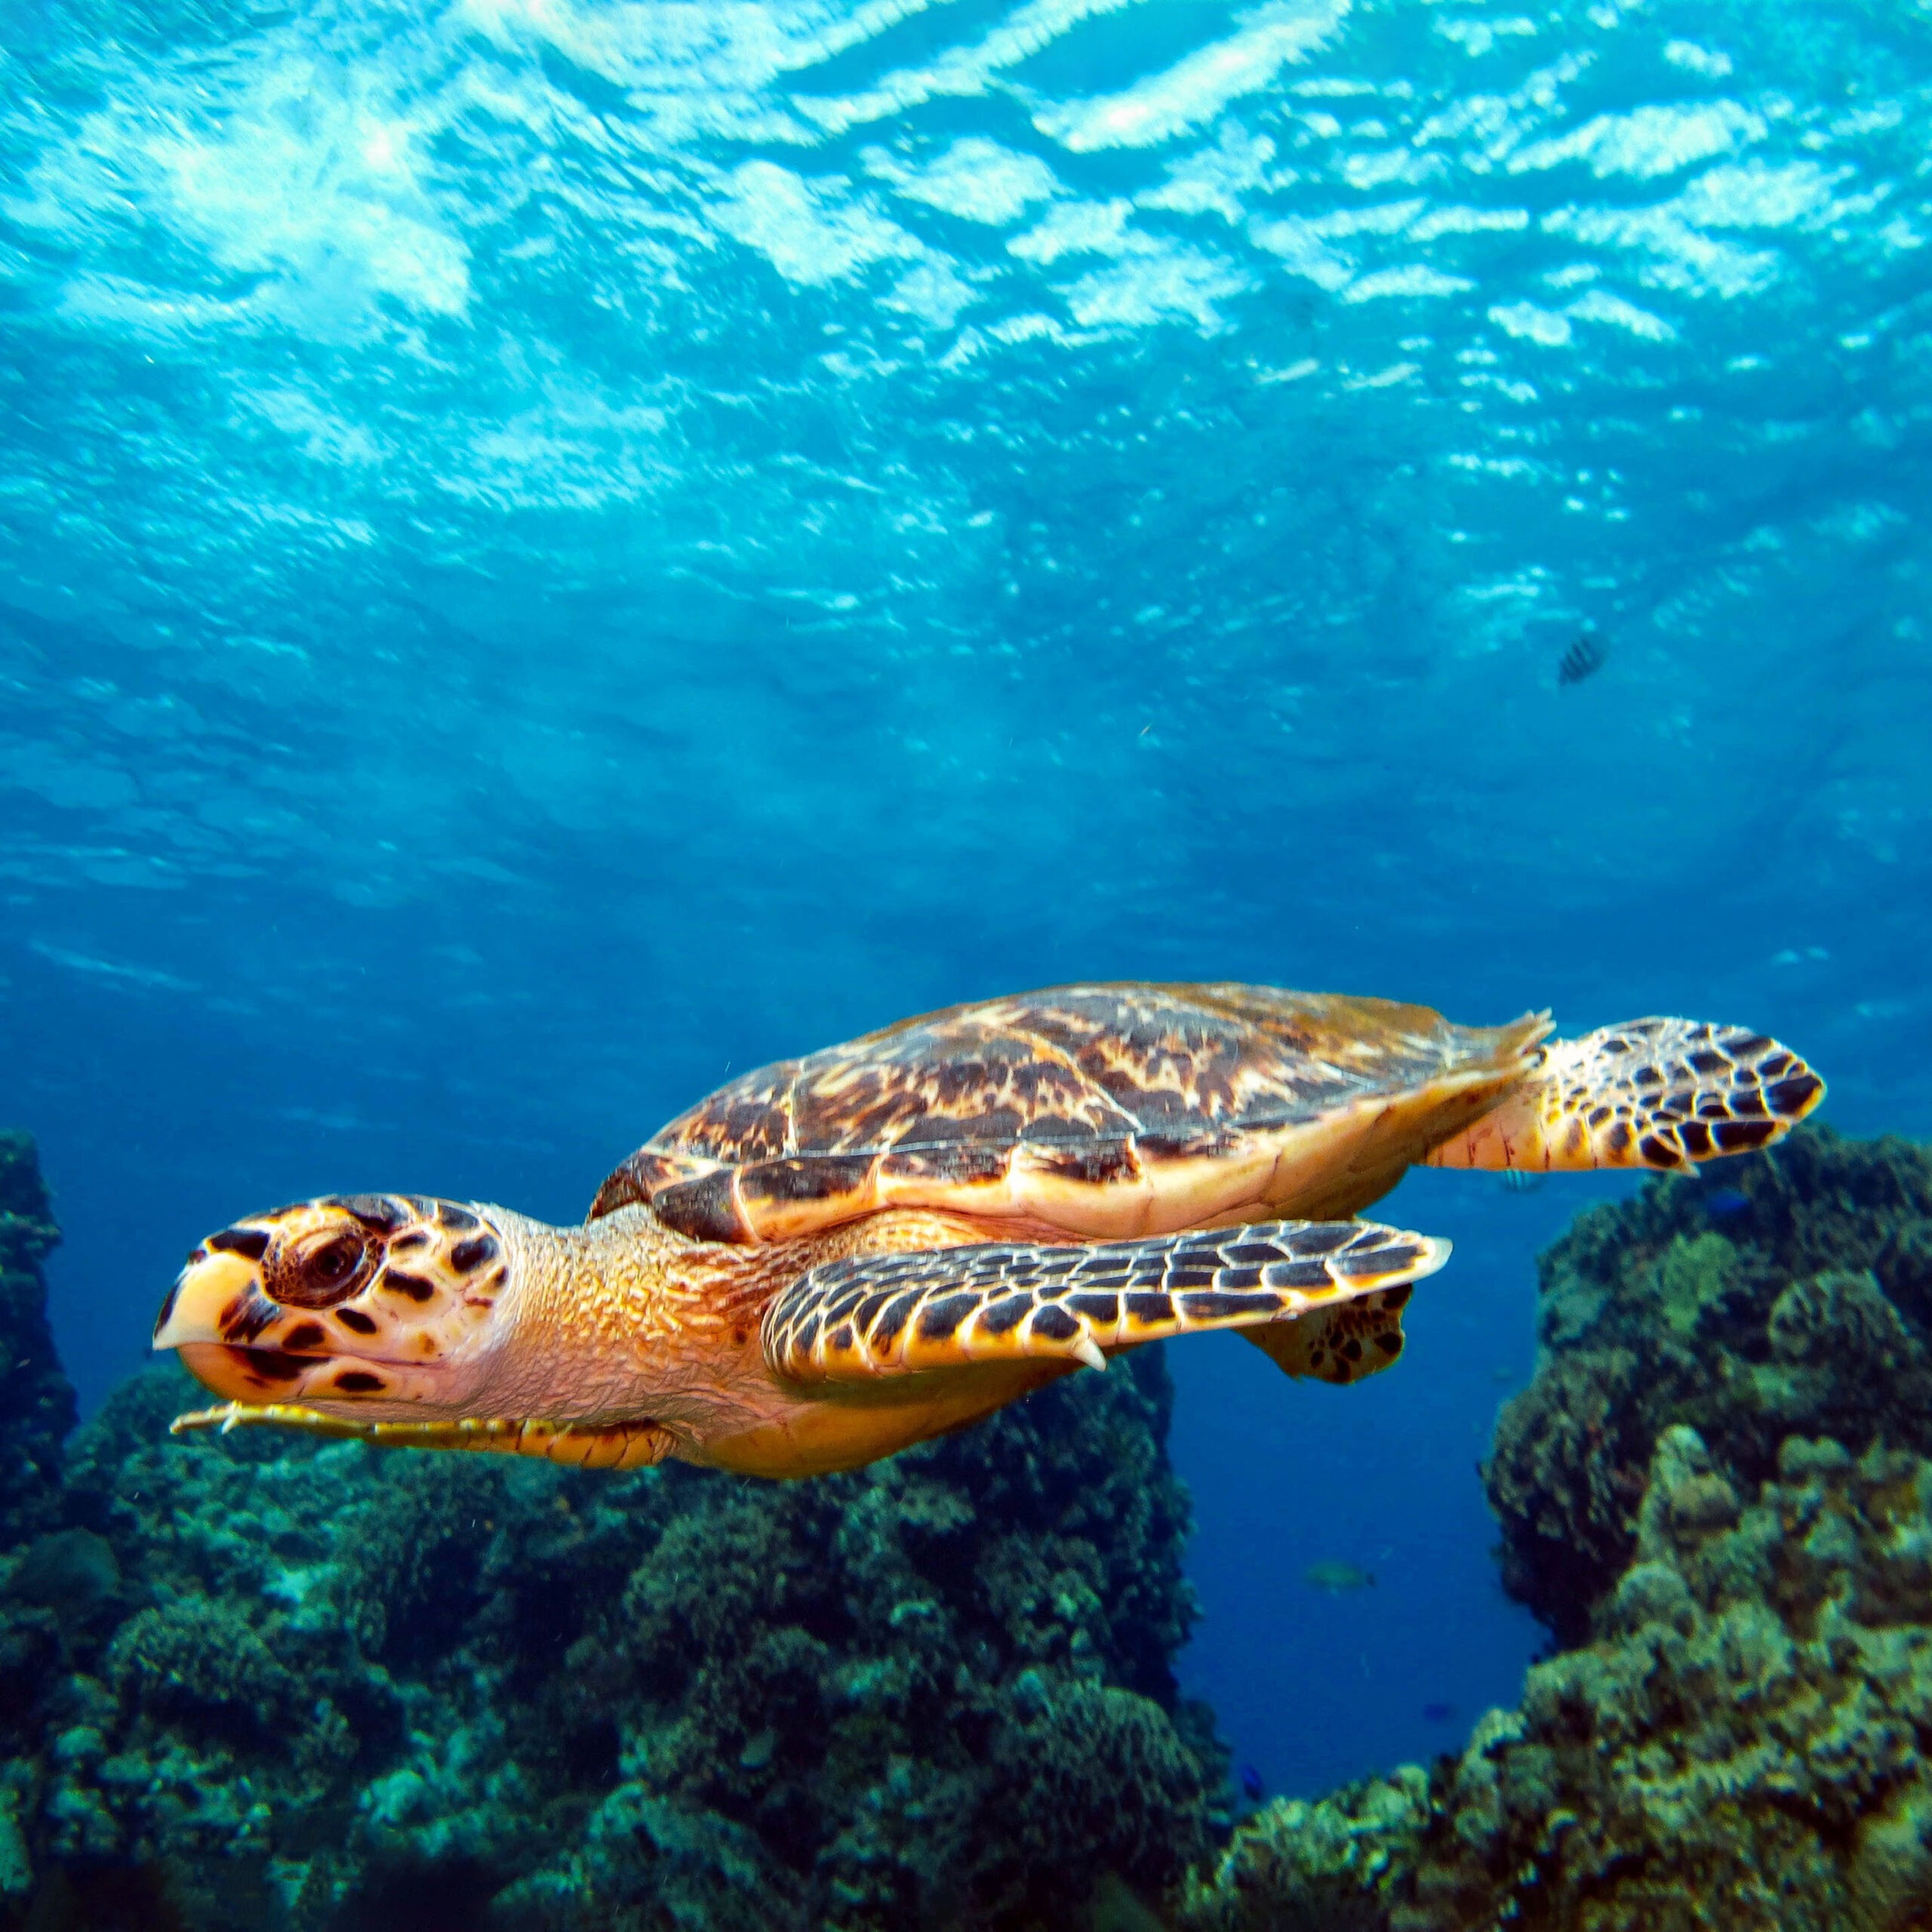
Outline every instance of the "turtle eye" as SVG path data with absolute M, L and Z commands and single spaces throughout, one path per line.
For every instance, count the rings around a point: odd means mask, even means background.
M 360 1244 L 349 1237 L 338 1237 L 306 1259 L 307 1272 L 318 1284 L 331 1287 L 352 1275 L 362 1258 Z
M 373 1243 L 368 1233 L 353 1227 L 313 1231 L 270 1257 L 263 1284 L 270 1296 L 281 1303 L 308 1308 L 325 1308 L 346 1299 L 363 1284 L 371 1270 Z

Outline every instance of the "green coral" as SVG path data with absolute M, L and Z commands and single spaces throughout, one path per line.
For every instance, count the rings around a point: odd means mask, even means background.
M 1414 1932 L 1508 1925 L 1565 1932 L 1676 1932 L 1777 1925 L 1782 1932 L 1911 1932 L 1932 1912 L 1932 1461 L 1876 1445 L 1857 1458 L 1831 1440 L 1786 1439 L 1776 1478 L 1743 1506 L 1699 1435 L 1681 1425 L 1665 1431 L 1638 1510 L 1634 1559 L 1607 1599 L 1593 1641 L 1531 1669 L 1518 1709 L 1489 1714 L 1461 1754 L 1426 1773 L 1412 1766 L 1314 1805 L 1277 1804 L 1241 1831 L 1211 1881 L 1196 1881 L 1180 1915 L 1183 1932 L 1247 1932 L 1315 1927 Z
M 196 1392 L 171 1362 L 125 1384 L 69 1445 L 54 1529 L 0 1573 L 0 1687 L 17 1690 L 20 1712 L 0 1749 L 0 1928 L 128 1922 L 280 1932 L 462 1927 L 465 1932 L 893 1932 L 915 1927 L 1041 1929 L 1081 1922 L 1095 1898 L 1157 1900 L 1213 1842 L 1226 1764 L 1205 1715 L 1178 1699 L 1171 1663 L 1194 1615 L 1181 1564 L 1189 1511 L 1163 1448 L 1171 1393 L 1158 1349 L 1043 1391 L 983 1426 L 850 1475 L 755 1486 L 680 1466 L 601 1477 L 507 1459 L 404 1454 L 254 1433 L 171 1439 L 165 1424 Z
M 46 1317 L 42 1264 L 60 1238 L 31 1137 L 16 1131 L 0 1131 L 0 1550 L 58 1521 L 60 1444 L 75 1423 L 74 1392 L 58 1364 Z
M 104 1674 L 128 1712 L 163 1726 L 177 1722 L 187 1730 L 249 1742 L 273 1734 L 292 1717 L 299 1690 L 297 1680 L 278 1660 L 239 1607 L 220 1599 L 187 1598 L 140 1610 L 119 1629 L 105 1654 Z
M 1404 1765 L 1386 1778 L 1365 1780 L 1318 1801 L 1278 1798 L 1244 1823 L 1212 1869 L 1190 1874 L 1177 1908 L 1178 1932 L 1386 1932 L 1392 1904 L 1407 1887 L 1432 1816 L 1429 1777 L 1419 1767 Z
M 1730 1241 L 1720 1234 L 1708 1232 L 1694 1236 L 1677 1235 L 1656 1264 L 1656 1297 L 1665 1322 L 1678 1336 L 1692 1337 L 1721 1316 L 1740 1286 L 1739 1256 Z
M 1502 1523 L 1504 1583 L 1568 1643 L 1586 1635 L 1592 1609 L 1630 1559 L 1651 1456 L 1663 1431 L 1679 1423 L 1697 1429 L 1726 1477 L 1749 1491 L 1775 1473 L 1780 1444 L 1792 1433 L 1830 1435 L 1860 1452 L 1878 1439 L 1932 1454 L 1932 1150 L 1894 1137 L 1858 1144 L 1807 1126 L 1771 1152 L 1723 1164 L 1693 1177 L 1653 1182 L 1636 1201 L 1588 1211 L 1540 1260 L 1543 1361 L 1531 1385 L 1503 1407 L 1485 1475 L 1491 1500 Z
M 1697 1434 L 1680 1426 L 1660 1440 L 1640 1515 L 1636 1558 L 1608 1601 L 1599 1640 L 1531 1670 L 1519 1712 L 1479 1737 L 1440 1784 L 1441 1821 L 1416 1875 L 1414 1903 L 1391 1924 L 1417 1928 L 1494 1921 L 1637 1930 L 1711 1924 L 1711 1900 L 1722 1900 L 1723 1923 L 1818 1932 L 1854 1925 L 1878 1932 L 1921 1924 L 1932 1908 L 1932 1855 L 1906 1829 L 1932 1802 L 1932 1463 L 1877 1446 L 1856 1460 L 1838 1443 L 1787 1439 L 1777 1479 L 1743 1510 Z
M 156 1440 L 128 1422 L 158 1414 L 155 1372 L 118 1397 L 76 1442 L 77 1507 L 103 1525 L 151 1601 L 122 1623 L 95 1667 L 112 1706 L 66 1778 L 64 1803 L 88 1805 L 87 1856 L 252 1861 L 263 1877 L 263 1924 L 353 1925 L 461 1892 L 484 1922 L 571 1927 L 1047 1925 L 1083 1908 L 1103 1869 L 1152 1894 L 1206 1846 L 1220 1762 L 1180 1727 L 1167 1662 L 1189 1615 L 1178 1561 L 1186 1507 L 1158 1447 L 1168 1391 L 1153 1357 L 1137 1369 L 1046 1395 L 986 1429 L 845 1478 L 750 1488 L 682 1469 L 589 1479 L 543 1466 L 287 1444 L 278 1455 Z M 143 1796 L 171 1752 L 192 1763 L 201 1809 L 162 1810 Z M 1135 1617 L 1165 1577 L 1167 1647 L 1152 1649 Z M 252 1836 L 251 1795 L 273 1821 Z

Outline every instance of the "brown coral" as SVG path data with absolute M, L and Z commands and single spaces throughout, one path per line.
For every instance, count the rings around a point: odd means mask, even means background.
M 1635 1201 L 1589 1210 L 1540 1260 L 1543 1360 L 1532 1384 L 1503 1407 L 1484 1478 L 1502 1527 L 1504 1583 L 1568 1643 L 1586 1635 L 1592 1611 L 1632 1556 L 1637 1510 L 1656 1442 L 1674 1424 L 1698 1429 L 1721 1474 L 1747 1493 L 1775 1472 L 1780 1444 L 1792 1433 L 1830 1436 L 1860 1452 L 1878 1439 L 1932 1453 L 1932 1150 L 1898 1139 L 1848 1143 L 1823 1128 L 1804 1127 L 1774 1152 L 1729 1163 L 1707 1175 L 1652 1182 Z
M 1638 1515 L 1635 1558 L 1604 1604 L 1595 1641 L 1531 1669 L 1518 1709 L 1489 1714 L 1461 1754 L 1426 1776 L 1412 1767 L 1313 1806 L 1278 1804 L 1241 1832 L 1211 1884 L 1196 1882 L 1181 1918 L 1185 1932 L 1336 1924 L 1429 1932 L 1509 1925 L 1561 1932 L 1909 1932 L 1932 1919 L 1932 1857 L 1921 1832 L 1932 1809 L 1932 1463 L 1878 1447 L 1855 1460 L 1839 1444 L 1791 1438 L 1778 1476 L 1743 1511 L 1700 1436 L 1681 1426 L 1664 1432 Z

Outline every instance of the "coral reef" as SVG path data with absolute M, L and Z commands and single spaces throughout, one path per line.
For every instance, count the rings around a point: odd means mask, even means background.
M 0 1549 L 54 1523 L 58 1517 L 59 1447 L 76 1420 L 74 1393 L 59 1366 L 46 1318 L 42 1261 L 59 1240 L 32 1140 L 20 1132 L 0 1131 Z
M 849 1476 L 756 1487 L 678 1466 L 601 1477 L 506 1460 L 421 1455 L 255 1435 L 170 1439 L 165 1423 L 195 1392 L 170 1362 L 125 1384 L 72 1439 L 46 1529 L 0 1564 L 0 1926 L 508 1932 L 1039 1927 L 1081 1923 L 1095 1898 L 1156 1900 L 1211 1845 L 1226 1767 L 1205 1712 L 1178 1700 L 1169 1663 L 1192 1616 L 1181 1566 L 1188 1507 L 1163 1449 L 1171 1391 L 1158 1350 L 1046 1390 L 987 1425 Z
M 1543 1357 L 1535 1380 L 1503 1410 L 1487 1480 L 1503 1523 L 1504 1576 L 1572 1647 L 1531 1669 L 1518 1709 L 1489 1713 L 1461 1754 L 1307 1804 L 1275 1804 L 1241 1827 L 1215 1868 L 1189 1878 L 1177 1917 L 1183 1932 L 1443 1932 L 1506 1925 L 1564 1932 L 1690 1932 L 1692 1927 L 1897 1932 L 1932 1925 L 1932 1422 L 1927 1349 L 1932 1310 L 1932 1151 L 1894 1139 L 1860 1144 L 1807 1129 L 1777 1151 L 1697 1179 L 1652 1183 L 1636 1201 L 1590 1211 L 1543 1260 Z
M 1697 1429 L 1721 1475 L 1746 1495 L 1776 1473 L 1780 1444 L 1791 1434 L 1829 1436 L 1859 1454 L 1877 1441 L 1932 1454 L 1932 1149 L 1893 1137 L 1860 1144 L 1807 1127 L 1771 1152 L 1721 1164 L 1694 1177 L 1651 1183 L 1636 1201 L 1587 1211 L 1540 1260 L 1542 1363 L 1531 1384 L 1503 1408 L 1485 1479 L 1501 1527 L 1504 1583 L 1567 1643 L 1577 1641 L 1635 1547 L 1638 1506 L 1656 1442 L 1675 1424 Z
M 1189 1872 L 1174 1920 L 1177 1932 L 1389 1932 L 1392 1910 L 1410 1894 L 1432 1820 L 1438 1816 L 1429 1774 L 1415 1766 L 1402 1766 L 1386 1777 L 1364 1780 L 1317 1801 L 1277 1798 L 1243 1823 L 1213 1869 Z
M 1321 1927 L 1429 1932 L 1503 1925 L 1610 1932 L 1691 1932 L 1691 1927 L 1779 1926 L 1782 1932 L 1905 1932 L 1932 1922 L 1932 1463 L 1906 1451 L 1787 1437 L 1776 1477 L 1744 1506 L 1697 1431 L 1675 1425 L 1660 1440 L 1639 1510 L 1633 1558 L 1604 1606 L 1595 1641 L 1531 1669 L 1518 1709 L 1489 1713 L 1460 1758 L 1372 1782 L 1313 1805 L 1277 1804 L 1241 1829 L 1213 1878 L 1191 1884 L 1180 1920 L 1186 1932 L 1251 1932 Z
M 1486 1476 L 1503 1524 L 1504 1574 L 1568 1646 L 1529 1671 L 1519 1707 L 1484 1717 L 1459 1755 L 1257 1813 L 1222 1847 L 1224 1764 L 1206 1714 L 1178 1700 L 1169 1663 L 1188 1626 L 1185 1499 L 1164 1455 L 1169 1386 L 1156 1351 L 1056 1386 L 983 1426 L 848 1477 L 752 1487 L 675 1466 L 619 1476 L 252 1436 L 171 1441 L 165 1421 L 192 1392 L 171 1364 L 125 1385 L 56 1458 L 44 1420 L 30 1506 L 0 1555 L 0 1927 L 439 1932 L 848 1932 L 1078 1927 L 1178 1932 L 1690 1932 L 1692 1927 L 1912 1932 L 1932 1912 L 1932 1152 L 1803 1131 L 1778 1151 L 1584 1215 L 1544 1259 L 1539 1373 L 1503 1412 Z

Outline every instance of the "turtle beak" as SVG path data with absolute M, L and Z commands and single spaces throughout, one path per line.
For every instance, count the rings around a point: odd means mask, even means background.
M 198 1250 L 164 1300 L 153 1334 L 152 1346 L 156 1350 L 177 1349 L 198 1343 L 220 1344 L 226 1332 L 246 1321 L 251 1298 L 261 1301 L 263 1315 L 271 1318 L 278 1311 L 260 1294 L 256 1266 L 241 1254 Z
M 261 1292 L 257 1264 L 245 1254 L 198 1248 L 162 1306 L 152 1344 L 156 1350 L 175 1349 L 189 1373 L 216 1394 L 231 1400 L 254 1403 L 285 1398 L 303 1364 L 245 1345 L 284 1312 Z

